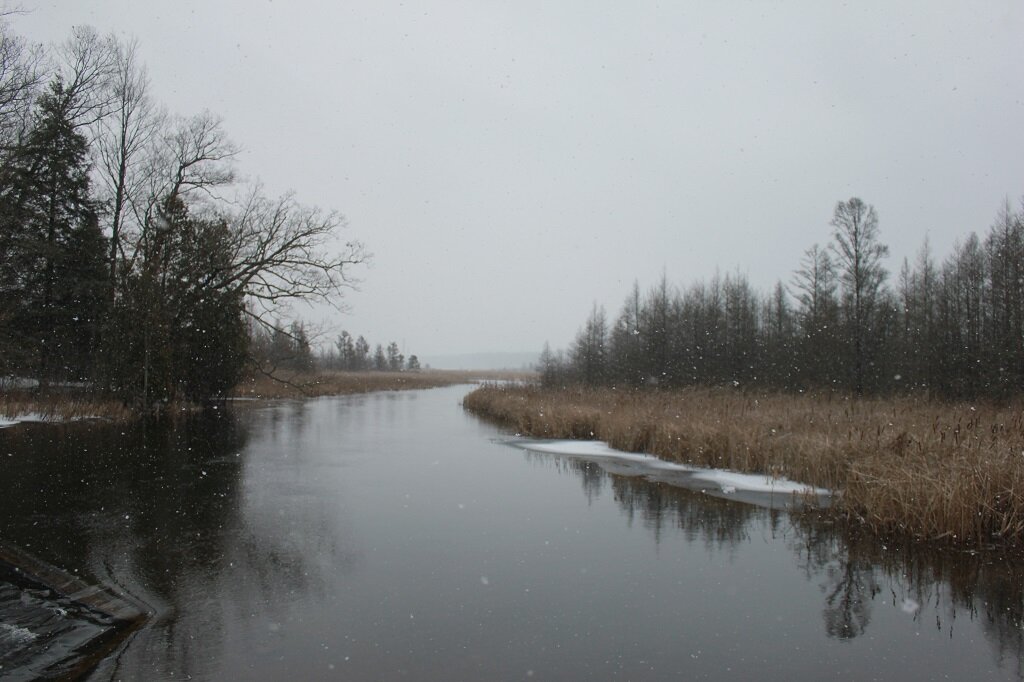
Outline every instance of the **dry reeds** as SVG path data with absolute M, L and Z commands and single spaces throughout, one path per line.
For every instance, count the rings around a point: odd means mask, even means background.
M 618 389 L 544 389 L 534 386 L 485 386 L 465 397 L 465 408 L 525 435 L 550 438 L 595 438 L 622 450 L 643 452 L 692 465 L 782 476 L 841 492 L 834 509 L 879 534 L 896 534 L 972 545 L 1024 543 L 1024 412 L 1021 405 L 953 405 L 912 398 L 859 399 L 828 393 L 814 395 L 758 394 L 722 389 L 688 389 L 676 391 L 636 391 Z
M 131 412 L 121 401 L 104 399 L 82 395 L 63 395 L 59 394 L 37 395 L 18 391 L 0 393 L 0 420 L 11 421 L 23 420 L 27 421 L 60 422 L 98 418 L 110 420 L 126 420 L 131 416 Z

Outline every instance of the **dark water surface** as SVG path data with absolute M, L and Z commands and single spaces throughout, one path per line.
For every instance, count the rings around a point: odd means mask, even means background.
M 761 679 L 1022 679 L 1022 566 L 988 556 L 932 555 L 842 537 L 823 522 L 606 472 L 596 463 L 527 453 L 498 442 L 499 431 L 462 412 L 458 404 L 466 387 L 288 403 L 190 420 L 175 428 L 29 425 L 0 431 L 0 538 L 90 581 L 118 586 L 147 603 L 157 616 L 89 676 L 94 680 L 483 679 Z

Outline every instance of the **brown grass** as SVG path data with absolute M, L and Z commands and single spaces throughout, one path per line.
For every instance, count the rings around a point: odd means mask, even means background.
M 121 401 L 97 398 L 86 395 L 68 395 L 54 394 L 41 396 L 28 392 L 17 391 L 0 393 L 0 417 L 11 419 L 28 416 L 34 421 L 59 422 L 93 418 L 99 418 L 118 421 L 130 418 L 131 412 Z
M 857 399 L 835 395 L 754 394 L 722 389 L 635 392 L 610 389 L 541 389 L 535 386 L 484 386 L 465 397 L 465 408 L 525 435 L 553 438 L 596 438 L 625 451 L 643 452 L 692 465 L 778 475 L 841 492 L 835 510 L 880 535 L 905 535 L 960 544 L 1024 544 L 1024 404 L 1001 406 L 990 404 L 944 404 L 913 398 Z

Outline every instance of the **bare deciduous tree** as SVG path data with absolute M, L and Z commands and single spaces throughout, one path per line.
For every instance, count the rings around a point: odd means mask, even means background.
M 853 388 L 858 393 L 863 393 L 867 358 L 867 346 L 878 299 L 887 274 L 880 261 L 888 255 L 888 248 L 879 241 L 878 217 L 873 207 L 854 197 L 847 201 L 837 203 L 832 221 L 834 241 L 833 250 L 836 255 L 844 294 L 844 307 L 852 345 L 853 365 Z
M 113 293 L 116 285 L 118 263 L 125 255 L 121 237 L 125 218 L 130 215 L 129 202 L 133 197 L 138 197 L 144 186 L 145 154 L 151 152 L 159 131 L 167 117 L 149 96 L 149 80 L 144 66 L 140 63 L 137 43 L 133 40 L 127 43 L 114 45 L 114 70 L 108 84 L 112 104 L 110 114 L 100 121 L 95 147 L 100 185 L 109 216 L 110 234 L 109 274 Z
M 259 186 L 252 188 L 235 214 L 226 217 L 231 231 L 231 271 L 218 274 L 223 287 L 242 292 L 254 305 L 250 306 L 251 314 L 268 321 L 281 306 L 299 300 L 319 300 L 343 310 L 345 290 L 354 288 L 357 283 L 351 272 L 352 267 L 365 262 L 370 257 L 361 243 L 354 240 L 336 244 L 340 232 L 347 224 L 340 213 L 300 205 L 290 193 L 276 199 L 265 198 Z
M 17 143 L 26 129 L 32 104 L 44 79 L 43 54 L 39 46 L 30 46 L 22 37 L 14 35 L 4 18 L 7 13 L 0 13 L 0 151 L 5 157 Z
M 102 36 L 93 28 L 86 26 L 73 27 L 71 36 L 55 50 L 58 65 L 55 74 L 62 84 L 65 100 L 62 104 L 65 108 L 65 116 L 77 128 L 92 129 L 111 112 L 114 102 L 112 90 L 109 85 L 116 71 L 117 44 L 113 35 Z

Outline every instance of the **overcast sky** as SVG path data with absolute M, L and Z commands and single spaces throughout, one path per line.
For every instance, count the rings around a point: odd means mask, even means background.
M 636 278 L 645 289 L 664 273 L 678 285 L 737 268 L 762 290 L 789 279 L 806 247 L 828 241 L 834 203 L 857 195 L 876 207 L 893 274 L 905 256 L 913 259 L 927 233 L 940 260 L 970 231 L 986 232 L 1003 201 L 1024 196 L 1024 4 L 1016 0 L 976 2 L 636 2 L 606 1 L 427 2 L 278 0 L 141 2 L 137 0 L 24 1 L 29 14 L 11 18 L 14 30 L 34 42 L 61 42 L 75 24 L 138 39 L 157 97 L 174 112 L 187 115 L 208 109 L 222 116 L 230 137 L 244 148 L 239 169 L 277 194 L 293 188 L 301 201 L 343 211 L 351 224 L 346 237 L 361 239 L 376 256 L 345 316 L 333 317 L 335 331 L 345 328 L 376 343 L 395 340 L 421 356 L 479 351 L 538 351 L 547 339 L 553 347 L 566 347 L 596 300 L 615 315 Z

